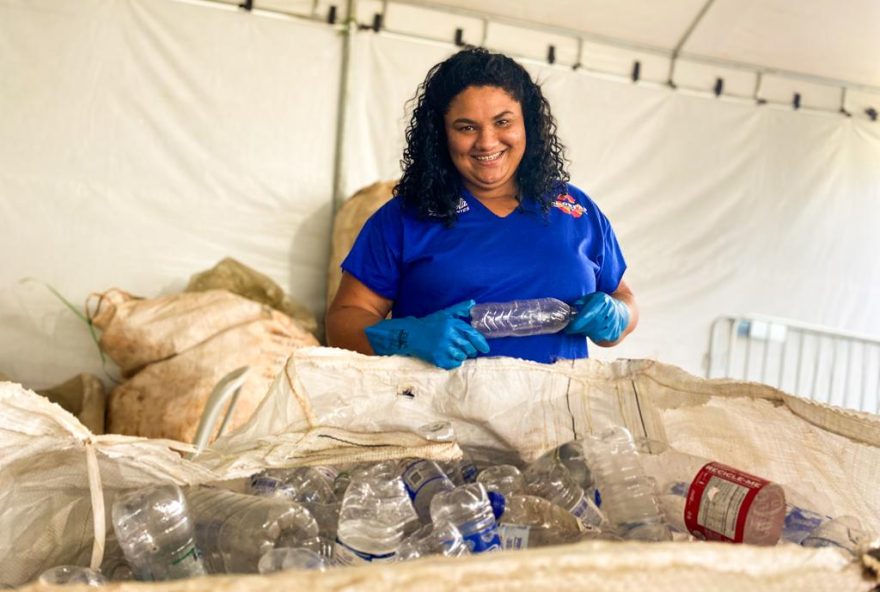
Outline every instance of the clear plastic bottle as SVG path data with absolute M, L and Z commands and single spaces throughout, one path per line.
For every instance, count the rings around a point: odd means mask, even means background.
M 97 587 L 108 583 L 105 577 L 99 572 L 86 567 L 65 565 L 51 568 L 43 572 L 39 577 L 39 583 L 46 585 L 83 585 Z
M 357 564 L 363 561 L 392 561 L 401 541 L 411 532 L 418 528 L 418 519 L 397 468 L 397 463 L 380 463 L 371 467 L 360 468 L 353 473 L 351 482 L 346 491 L 340 513 L 337 534 L 338 544 L 334 554 L 337 563 L 345 565 Z
M 437 525 L 429 524 L 423 526 L 406 538 L 401 544 L 397 556 L 398 561 L 404 561 L 432 555 L 443 555 L 449 557 L 457 557 L 469 554 L 470 552 L 459 530 L 447 521 Z
M 471 456 L 467 451 L 462 450 L 462 458 L 456 461 L 447 462 L 440 465 L 451 481 L 457 486 L 475 482 L 479 472 Z
M 849 554 L 853 557 L 857 557 L 860 549 L 867 542 L 869 537 L 863 529 L 860 521 L 855 516 L 841 516 L 823 523 L 808 535 L 800 544 L 805 547 L 830 547 L 839 549 Z
M 789 496 L 793 491 L 786 487 L 785 492 L 786 505 L 781 538 L 786 542 L 799 545 L 817 529 L 828 522 L 832 518 L 804 506 L 810 505 L 800 500 L 794 501 Z M 677 535 L 689 535 L 687 526 L 684 522 L 684 514 L 690 482 L 682 481 L 667 481 L 660 486 L 659 501 L 668 522 Z M 689 478 L 709 461 L 703 459 L 696 460 L 688 460 L 686 469 L 677 471 L 675 478 Z M 663 476 L 674 471 L 676 461 L 669 459 L 670 453 L 660 454 L 662 469 L 649 471 Z M 645 460 L 649 469 L 654 467 L 649 456 Z M 795 495 L 790 496 L 796 499 L 801 496 Z M 673 453 L 677 456 L 683 453 Z
M 529 495 L 505 495 L 498 524 L 499 532 L 504 550 L 534 548 L 551 545 L 572 543 L 580 540 L 582 533 L 578 519 L 565 509 L 543 498 Z
M 325 571 L 328 566 L 325 558 L 311 550 L 299 547 L 295 548 L 283 547 L 269 550 L 261 557 L 258 563 L 258 570 L 259 574 L 265 574 L 289 570 L 302 570 Z
M 477 304 L 471 308 L 471 325 L 486 337 L 493 338 L 513 336 L 525 336 L 556 333 L 562 330 L 569 322 L 573 314 L 571 307 L 565 303 L 555 298 L 538 298 L 540 299 L 520 300 Z
M 125 556 L 137 579 L 147 581 L 171 580 L 202 575 L 206 573 L 203 561 L 195 542 L 193 523 L 186 498 L 176 484 L 165 484 L 130 491 L 118 495 L 112 505 L 112 520 L 116 537 Z
M 334 490 L 334 481 L 338 475 L 336 471 L 326 467 L 298 467 L 290 469 L 272 469 L 254 475 L 249 479 L 247 490 L 249 494 L 270 497 L 281 497 L 301 503 L 314 517 L 323 536 L 335 538 L 340 505 L 337 500 Z
M 430 502 L 436 494 L 453 489 L 455 486 L 439 466 L 434 461 L 423 459 L 407 459 L 402 464 L 402 477 L 406 490 L 421 521 L 426 524 L 431 522 L 430 507 Z
M 626 540 L 665 541 L 672 539 L 672 534 L 664 518 L 655 490 L 655 481 L 646 475 L 630 432 L 624 427 L 614 427 L 585 442 L 584 450 L 602 500 L 602 509 L 619 536 Z
M 512 465 L 495 465 L 483 469 L 478 475 L 477 482 L 483 484 L 487 491 L 499 493 L 506 498 L 511 495 L 524 492 L 525 483 L 522 476 L 518 468 Z
M 549 456 L 567 468 L 572 476 L 589 496 L 594 488 L 594 484 L 592 474 L 585 458 L 582 441 L 574 440 L 566 443 L 547 453 L 545 456 Z
M 326 504 L 334 503 L 336 498 L 333 488 L 333 481 L 328 481 L 327 475 L 313 467 L 297 467 L 290 469 L 274 469 L 261 472 L 251 477 L 249 484 L 249 493 L 266 496 L 283 496 L 298 502 Z
M 212 573 L 257 573 L 259 558 L 267 551 L 277 546 L 296 546 L 298 540 L 318 537 L 319 529 L 315 520 L 301 504 L 290 500 L 276 497 L 262 497 L 232 492 L 227 490 L 203 487 L 190 490 L 187 494 L 196 528 L 197 540 Z
M 643 454 L 638 457 L 647 472 L 660 486 L 662 506 L 668 522 L 674 529 L 690 533 L 697 539 L 763 545 L 774 545 L 779 541 L 786 519 L 787 509 L 784 490 L 780 485 L 733 467 L 681 452 L 661 445 L 649 454 Z M 606 504 L 613 503 L 606 496 L 604 485 L 597 474 L 598 485 Z
M 439 493 L 432 499 L 430 509 L 432 522 L 437 525 L 448 522 L 455 526 L 461 533 L 471 553 L 479 553 L 500 550 L 501 545 L 494 513 L 486 491 L 482 484 L 474 483 L 460 486 L 452 490 Z
M 542 497 L 558 505 L 572 513 L 586 528 L 599 528 L 605 521 L 605 517 L 591 498 L 586 495 L 584 491 L 564 466 L 551 457 L 543 456 L 529 465 L 523 475 L 525 483 L 525 491 L 529 494 Z

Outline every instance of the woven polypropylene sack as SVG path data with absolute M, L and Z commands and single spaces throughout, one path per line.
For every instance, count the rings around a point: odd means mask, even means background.
M 305 348 L 295 352 L 250 420 L 234 433 L 223 437 L 194 465 L 177 461 L 200 475 L 190 480 L 244 476 L 261 467 L 364 458 L 376 449 L 383 457 L 430 454 L 429 448 L 407 448 L 402 439 L 408 431 L 435 420 L 450 419 L 461 442 L 479 450 L 504 449 L 529 459 L 563 442 L 612 425 L 625 425 L 638 435 L 666 441 L 683 450 L 729 463 L 787 484 L 808 478 L 834 496 L 833 512 L 859 515 L 867 529 L 878 531 L 878 500 L 871 481 L 877 470 L 880 426 L 876 417 L 850 413 L 795 398 L 759 385 L 702 380 L 656 362 L 634 361 L 605 364 L 586 360 L 545 365 L 506 359 L 469 360 L 459 369 L 447 372 L 410 359 L 368 357 L 337 350 Z M 147 590 L 266 590 L 287 584 L 314 590 L 527 590 L 586 589 L 609 590 L 869 590 L 874 584 L 863 576 L 859 565 L 830 549 L 814 550 L 788 545 L 768 549 L 718 543 L 639 545 L 604 542 L 471 557 L 463 560 L 430 559 L 409 564 L 346 568 L 323 573 L 295 573 L 261 577 L 225 577 L 138 586 Z M 17 482 L 32 482 L 25 461 L 19 458 Z M 397 434 L 397 446 L 382 445 L 384 435 L 375 429 Z M 142 466 L 135 462 L 127 470 L 155 469 L 156 462 L 149 456 Z M 101 471 L 122 473 L 110 458 Z M 70 454 L 83 455 L 82 445 Z M 10 508 L 0 505 L 0 517 Z
M 26 584 L 51 567 L 79 562 L 83 556 L 93 558 L 93 566 L 100 565 L 104 537 L 109 527 L 109 511 L 116 494 L 121 490 L 168 482 L 189 485 L 226 480 L 264 468 L 319 464 L 340 464 L 352 459 L 370 462 L 403 457 L 409 454 L 445 461 L 460 457 L 461 451 L 455 443 L 427 441 L 413 433 L 360 434 L 332 428 L 318 428 L 299 433 L 282 433 L 265 442 L 251 441 L 248 446 L 261 451 L 260 465 L 243 469 L 232 458 L 227 469 L 216 471 L 180 455 L 195 452 L 194 446 L 180 442 L 115 435 L 94 435 L 61 406 L 12 382 L 0 382 L 0 587 Z M 186 585 L 209 586 L 207 581 Z

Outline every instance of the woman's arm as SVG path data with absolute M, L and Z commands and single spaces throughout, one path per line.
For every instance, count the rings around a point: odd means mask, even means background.
M 347 272 L 343 272 L 339 288 L 335 297 L 328 310 L 326 317 L 326 330 L 327 342 L 329 346 L 347 349 L 370 355 L 374 352 L 363 330 L 385 319 L 391 309 L 392 301 L 379 295 Z
M 619 343 L 630 333 L 636 328 L 639 318 L 639 310 L 632 291 L 625 280 L 621 279 L 617 289 L 610 296 L 622 302 L 626 305 L 629 312 L 629 320 L 627 325 L 618 339 L 612 342 L 597 342 L 597 345 L 604 347 L 610 347 Z
M 583 296 L 573 303 L 578 312 L 565 329 L 566 333 L 584 335 L 600 347 L 610 347 L 616 345 L 635 329 L 638 322 L 639 312 L 633 293 L 625 281 L 621 279 L 614 293 L 608 294 L 599 291 Z

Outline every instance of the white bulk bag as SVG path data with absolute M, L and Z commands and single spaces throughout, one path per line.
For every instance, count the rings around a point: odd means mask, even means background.
M 637 435 L 664 441 L 683 451 L 718 460 L 775 480 L 809 495 L 815 489 L 829 501 L 828 513 L 857 515 L 869 531 L 880 532 L 880 496 L 873 486 L 880 464 L 880 418 L 848 412 L 793 397 L 763 385 L 699 379 L 670 366 L 650 361 L 620 361 L 610 364 L 584 360 L 545 365 L 508 359 L 483 359 L 466 362 L 460 369 L 445 372 L 413 359 L 365 356 L 327 348 L 303 348 L 294 353 L 251 419 L 235 432 L 221 438 L 194 463 L 172 458 L 167 443 L 128 439 L 119 446 L 157 449 L 117 465 L 112 446 L 91 445 L 97 450 L 105 492 L 126 485 L 123 475 L 137 472 L 140 482 L 166 477 L 154 468 L 166 462 L 178 483 L 242 477 L 262 467 L 412 455 L 447 459 L 458 452 L 445 444 L 431 444 L 407 432 L 434 420 L 451 420 L 461 443 L 481 450 L 502 449 L 529 459 L 561 443 L 611 425 L 625 425 Z M 317 590 L 385 590 L 390 588 L 436 590 L 500 589 L 705 590 L 869 590 L 873 584 L 863 576 L 860 565 L 829 549 L 806 549 L 790 545 L 762 548 L 719 543 L 655 544 L 593 542 L 576 545 L 472 557 L 463 560 L 431 559 L 406 564 L 347 568 L 321 573 L 292 573 L 269 576 L 233 576 L 160 584 L 163 590 L 267 589 L 285 585 Z M 88 435 L 67 425 L 64 437 L 57 426 L 41 452 L 55 457 L 65 438 L 69 441 L 68 472 L 77 470 L 73 458 L 83 458 Z M 16 481 L 36 488 L 36 478 L 23 461 L 16 464 Z M 79 490 L 68 495 L 87 497 L 84 459 L 79 462 Z M 14 546 L 5 527 L 0 533 L 0 559 Z M 17 511 L 7 498 L 0 497 L 0 517 Z M 85 542 L 93 526 L 82 523 L 82 511 L 75 521 Z M 5 457 L 0 463 L 0 478 L 5 484 L 8 471 Z M 47 462 L 43 471 L 60 470 L 57 462 Z M 43 527 L 47 519 L 36 513 L 34 525 Z M 16 397 L 0 396 L 0 405 L 6 406 Z

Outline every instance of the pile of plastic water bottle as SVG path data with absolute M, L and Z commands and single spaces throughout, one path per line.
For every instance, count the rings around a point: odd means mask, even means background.
M 119 493 L 112 505 L 113 531 L 100 572 L 81 567 L 60 566 L 43 573 L 41 581 L 48 583 L 100 584 L 108 580 L 157 581 L 223 573 L 265 573 L 290 569 L 324 570 L 339 566 L 411 560 L 431 555 L 452 557 L 572 543 L 587 539 L 662 541 L 691 539 L 680 518 L 664 513 L 664 497 L 684 497 L 680 482 L 658 488 L 656 478 L 646 475 L 630 433 L 621 427 L 583 441 L 572 441 L 525 465 L 473 463 L 468 456 L 450 464 L 417 458 L 340 466 L 313 466 L 263 471 L 232 488 L 202 486 L 182 489 L 173 483 Z M 794 521 L 783 536 L 802 544 L 829 544 L 818 534 L 811 543 L 806 533 L 819 527 L 841 529 L 840 521 L 818 519 L 814 524 L 802 508 L 775 505 L 772 494 L 764 512 L 754 512 L 747 521 L 758 544 L 775 544 L 758 539 L 777 521 L 775 537 L 778 541 L 783 521 Z M 844 524 L 851 539 L 859 525 Z

